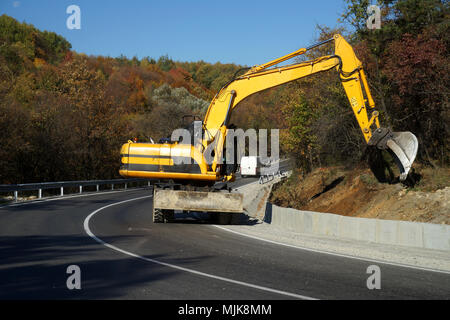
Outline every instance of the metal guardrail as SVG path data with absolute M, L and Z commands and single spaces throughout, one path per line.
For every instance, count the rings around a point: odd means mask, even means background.
M 281 179 L 286 178 L 289 174 L 289 172 L 287 171 L 278 171 L 277 173 L 273 174 L 265 175 L 261 175 L 259 179 L 259 184 L 264 184 L 273 180 L 277 177 L 280 177 Z
M 100 186 L 105 185 L 111 185 L 111 190 L 114 190 L 114 186 L 120 184 L 124 184 L 124 187 L 126 190 L 129 183 L 140 182 L 146 182 L 149 187 L 150 185 L 150 180 L 146 179 L 137 179 L 122 179 L 100 180 L 73 181 L 53 182 L 36 183 L 22 184 L 6 184 L 0 185 L 0 193 L 14 192 L 14 201 L 17 202 L 18 200 L 18 195 L 19 191 L 29 191 L 38 190 L 38 199 L 42 199 L 42 190 L 53 189 L 60 189 L 60 196 L 64 196 L 64 188 L 71 187 L 79 187 L 79 193 L 83 193 L 83 187 L 90 186 L 96 186 L 96 191 L 99 191 Z

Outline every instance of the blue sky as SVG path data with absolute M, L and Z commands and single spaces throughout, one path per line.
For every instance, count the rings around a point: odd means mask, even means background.
M 315 26 L 319 24 L 334 27 L 338 25 L 337 21 L 346 6 L 344 0 L 314 0 L 304 1 L 230 0 L 226 1 L 206 0 L 173 0 L 169 1 L 137 0 L 120 1 L 114 0 L 0 0 L 0 15 L 5 13 L 21 22 L 32 24 L 39 29 L 55 32 L 65 37 L 72 45 L 73 50 L 87 54 L 117 57 L 121 54 L 131 57 L 136 56 L 140 58 L 147 56 L 155 58 L 166 54 L 174 60 L 183 61 L 194 61 L 203 60 L 209 62 L 236 63 L 244 65 L 260 64 L 312 43 L 317 32 Z M 66 21 L 69 16 L 66 12 L 66 8 L 73 3 L 81 8 L 81 30 L 69 30 L 66 26 Z

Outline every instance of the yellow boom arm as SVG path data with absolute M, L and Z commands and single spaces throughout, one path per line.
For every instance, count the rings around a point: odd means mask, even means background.
M 227 128 L 227 123 L 234 108 L 243 100 L 254 93 L 277 86 L 317 73 L 336 68 L 340 74 L 341 80 L 356 118 L 367 143 L 372 135 L 372 125 L 376 125 L 374 129 L 380 128 L 378 117 L 379 113 L 376 111 L 368 118 L 367 108 L 374 108 L 374 103 L 368 87 L 361 63 L 356 56 L 352 48 L 341 35 L 336 35 L 328 41 L 334 40 L 335 46 L 335 54 L 321 57 L 316 59 L 278 68 L 269 68 L 284 61 L 303 54 L 308 50 L 303 48 L 283 57 L 253 68 L 243 75 L 237 78 L 219 91 L 211 103 L 206 114 L 204 125 L 208 137 L 204 142 L 204 148 L 218 136 L 216 158 L 220 159 Z M 212 170 L 214 171 L 217 161 L 214 161 Z

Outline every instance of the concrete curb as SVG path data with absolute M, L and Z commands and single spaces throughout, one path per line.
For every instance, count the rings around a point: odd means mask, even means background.
M 397 245 L 440 250 L 450 251 L 450 226 L 426 223 L 363 218 L 355 217 L 350 217 L 327 213 L 312 212 L 280 207 L 266 201 L 266 207 L 264 221 L 278 227 L 284 228 L 288 230 L 300 233 L 322 235 L 340 238 L 365 241 L 384 244 Z

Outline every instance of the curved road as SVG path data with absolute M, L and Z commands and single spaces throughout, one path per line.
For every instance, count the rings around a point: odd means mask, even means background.
M 359 260 L 312 252 L 265 242 L 227 232 L 207 223 L 190 221 L 168 224 L 153 224 L 151 217 L 151 200 L 150 191 L 143 189 L 123 192 L 113 192 L 0 207 L 0 299 L 192 299 L 420 299 L 448 299 L 450 295 L 450 274 L 380 264 L 382 290 L 367 290 L 367 267 L 374 263 Z M 66 270 L 69 265 L 78 265 L 81 270 L 81 290 L 68 290 L 66 286 L 67 275 Z

